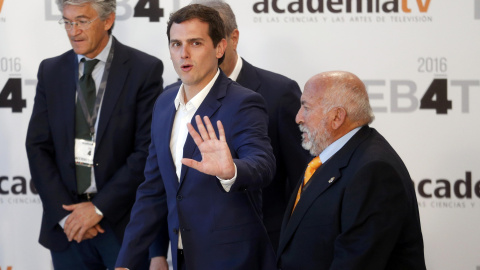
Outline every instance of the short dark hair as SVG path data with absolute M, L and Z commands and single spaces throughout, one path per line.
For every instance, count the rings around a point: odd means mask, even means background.
M 167 26 L 167 35 L 169 43 L 170 41 L 170 30 L 173 23 L 179 24 L 186 21 L 193 19 L 197 19 L 203 22 L 208 23 L 209 29 L 208 33 L 213 43 L 214 49 L 220 41 L 226 37 L 225 29 L 223 21 L 218 12 L 214 9 L 203 5 L 197 4 L 192 4 L 186 6 L 171 14 Z M 223 62 L 225 55 L 223 55 L 218 61 L 219 66 Z

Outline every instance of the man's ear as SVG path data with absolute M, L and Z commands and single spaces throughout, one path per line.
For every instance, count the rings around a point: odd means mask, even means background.
M 340 128 L 346 120 L 347 114 L 346 110 L 342 107 L 337 107 L 331 110 L 333 115 L 332 117 L 331 126 L 333 130 L 336 130 Z
M 236 51 L 239 39 L 239 31 L 238 29 L 234 29 L 231 34 L 230 37 L 230 38 L 232 41 L 232 43 L 234 51 Z
M 110 30 L 114 23 L 116 15 L 114 12 L 111 12 L 107 18 L 106 17 L 104 29 L 106 31 Z
M 226 39 L 222 39 L 217 45 L 216 50 L 216 55 L 217 59 L 220 59 L 224 54 L 226 49 L 227 43 Z

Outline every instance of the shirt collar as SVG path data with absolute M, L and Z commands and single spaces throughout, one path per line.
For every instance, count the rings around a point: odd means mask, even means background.
M 360 129 L 362 127 L 357 127 L 346 134 L 331 144 L 321 152 L 319 156 L 322 163 L 323 164 L 344 146 Z
M 210 82 L 186 104 L 184 102 L 184 84 L 182 83 L 176 96 L 174 102 L 176 110 L 178 110 L 179 106 L 182 105 L 187 107 L 189 106 L 193 106 L 194 108 L 198 108 L 201 104 L 210 91 L 218 77 L 220 73 L 220 69 L 217 69 L 217 72 Z
M 243 66 L 243 61 L 241 57 L 237 53 L 237 61 L 233 71 L 232 72 L 229 77 L 231 80 L 235 81 L 237 80 L 241 70 Z
M 106 62 L 108 57 L 109 52 L 112 45 L 112 37 L 110 34 L 109 39 L 109 40 L 106 46 L 105 47 L 94 59 L 97 59 L 101 61 L 102 62 Z M 77 55 L 77 59 L 79 63 L 84 57 L 87 60 L 93 60 L 83 55 Z

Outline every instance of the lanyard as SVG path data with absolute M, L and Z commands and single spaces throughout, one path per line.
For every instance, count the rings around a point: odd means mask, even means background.
M 75 76 L 76 80 L 76 84 L 77 98 L 80 103 L 84 116 L 90 128 L 90 132 L 93 140 L 95 132 L 95 125 L 99 110 L 105 90 L 107 82 L 109 71 L 110 73 L 111 63 L 113 58 L 114 52 L 114 40 L 112 40 L 112 44 L 109 52 L 99 88 L 98 92 L 96 96 L 95 104 L 93 109 L 92 116 L 88 110 L 85 99 L 79 85 L 78 78 L 78 69 L 79 65 L 77 63 L 77 71 Z

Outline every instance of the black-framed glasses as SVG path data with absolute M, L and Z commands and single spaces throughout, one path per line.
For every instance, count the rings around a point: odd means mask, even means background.
M 63 18 L 58 21 L 59 24 L 63 26 L 64 26 L 65 30 L 69 31 L 70 30 L 75 26 L 79 29 L 84 30 L 90 29 L 89 28 L 92 22 L 99 18 L 97 15 L 97 17 L 90 21 L 86 20 L 70 21 Z

